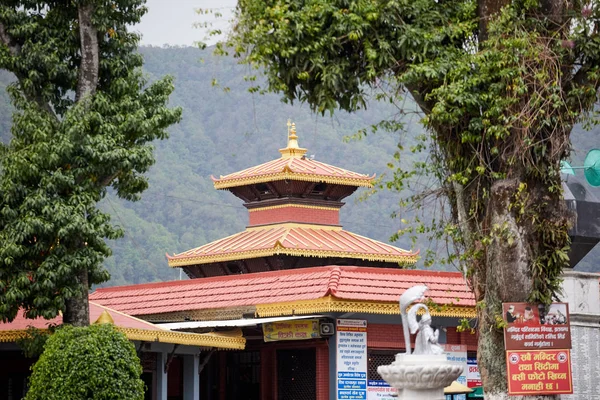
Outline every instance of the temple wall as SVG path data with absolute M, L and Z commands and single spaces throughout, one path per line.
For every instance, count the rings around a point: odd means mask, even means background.
M 249 225 L 252 226 L 288 222 L 310 223 L 314 224 L 339 225 L 339 209 L 327 209 L 316 207 L 304 206 L 300 207 L 291 205 L 282 207 L 259 209 L 252 209 L 249 213 Z

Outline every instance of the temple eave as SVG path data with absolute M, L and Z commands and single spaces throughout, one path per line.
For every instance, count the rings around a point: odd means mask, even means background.
M 363 313 L 383 315 L 399 315 L 398 302 L 360 300 L 339 298 L 333 295 L 328 295 L 323 297 L 312 299 L 273 303 L 259 304 L 252 307 L 254 314 L 258 317 L 275 317 L 339 312 L 346 313 Z M 192 309 L 175 313 L 160 314 L 142 315 L 146 320 L 167 321 L 195 320 L 199 321 L 208 320 L 215 320 L 215 309 Z M 441 317 L 466 318 L 476 318 L 476 308 L 472 305 L 463 305 L 443 304 L 430 310 L 431 315 Z M 233 319 L 240 318 L 249 311 L 246 307 L 233 307 L 228 310 L 229 318 Z M 175 318 L 167 318 L 166 315 Z
M 282 172 L 275 174 L 268 174 L 256 176 L 230 179 L 225 178 L 219 179 L 213 178 L 214 187 L 219 190 L 248 185 L 271 182 L 281 180 L 292 180 L 308 182 L 314 182 L 362 187 L 372 188 L 375 175 L 362 178 L 354 178 L 339 176 L 329 176 L 287 172 Z
M 284 255 L 302 257 L 318 257 L 322 258 L 331 257 L 357 259 L 374 262 L 384 262 L 397 263 L 403 265 L 411 265 L 417 262 L 419 252 L 408 252 L 402 255 L 392 255 L 365 253 L 356 253 L 337 251 L 298 249 L 293 249 L 277 246 L 275 248 L 223 254 L 210 255 L 187 257 L 182 257 L 172 256 L 168 257 L 168 265 L 171 267 L 181 267 L 208 264 L 246 259 Z
M 234 337 L 206 334 L 199 334 L 168 331 L 149 330 L 133 328 L 116 327 L 116 329 L 124 334 L 129 340 L 133 340 L 151 342 L 156 342 L 204 347 L 212 347 L 224 349 L 241 350 L 245 348 L 246 339 L 242 337 Z M 0 342 L 15 342 L 19 340 L 27 338 L 30 333 L 26 330 L 9 330 L 5 331 L 0 331 Z M 48 329 L 39 329 L 43 332 L 48 332 Z
M 256 306 L 256 314 L 260 317 L 271 317 L 320 313 L 341 312 L 346 313 L 350 312 L 386 315 L 399 315 L 399 310 L 397 302 L 391 302 L 363 301 L 340 299 L 330 295 L 322 298 L 311 300 L 265 304 Z M 447 305 L 435 310 L 431 308 L 430 313 L 433 316 L 463 318 L 473 318 L 477 315 L 475 308 L 471 306 L 459 306 Z

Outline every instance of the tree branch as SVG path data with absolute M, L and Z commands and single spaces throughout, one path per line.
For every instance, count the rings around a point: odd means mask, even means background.
M 99 73 L 99 54 L 98 33 L 92 22 L 92 16 L 95 9 L 91 1 L 90 3 L 79 5 L 78 10 L 79 30 L 81 45 L 81 59 L 79 71 L 78 82 L 75 101 L 77 102 L 86 96 L 94 94 L 98 83 Z
M 21 49 L 21 46 L 13 40 L 13 39 L 8 33 L 4 24 L 0 22 L 0 42 L 6 46 L 7 46 L 11 54 L 11 55 L 15 56 L 19 54 Z
M 21 45 L 14 40 L 7 31 L 7 28 L 4 23 L 0 22 L 0 43 L 6 46 L 9 50 L 10 54 L 14 57 L 18 57 L 21 52 Z M 28 94 L 26 90 L 22 91 L 24 97 L 29 101 L 33 102 L 39 105 L 40 108 L 45 111 L 49 114 L 56 120 L 58 120 L 54 111 L 48 102 L 44 101 L 40 96 L 33 96 L 30 94 Z M 20 82 L 25 78 L 17 71 L 12 71 L 15 75 L 18 81 Z
M 421 89 L 415 85 L 405 83 L 404 86 L 408 90 L 419 107 L 425 115 L 430 114 L 433 106 L 432 102 L 426 102 L 425 97 L 426 93 L 422 93 Z

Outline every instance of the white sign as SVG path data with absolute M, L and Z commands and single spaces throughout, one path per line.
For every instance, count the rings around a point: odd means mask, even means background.
M 367 388 L 367 400 L 397 400 L 397 390 L 389 386 L 387 382 L 383 380 L 369 380 Z
M 337 387 L 336 391 L 337 395 L 336 400 L 367 400 L 367 320 L 359 320 L 337 319 L 336 342 Z
M 467 386 L 471 388 L 476 387 L 482 386 L 481 378 L 476 358 L 468 358 L 467 382 Z
M 467 350 L 466 345 L 456 345 L 446 344 L 444 347 L 447 360 L 455 364 L 461 364 L 463 367 L 463 373 L 455 380 L 461 384 L 467 386 L 467 375 L 468 371 L 467 358 Z M 466 394 L 461 394 L 459 395 L 454 395 L 454 400 L 466 400 Z

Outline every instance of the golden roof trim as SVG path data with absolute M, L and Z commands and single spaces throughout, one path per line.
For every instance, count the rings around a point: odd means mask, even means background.
M 222 180 L 213 177 L 214 187 L 219 190 L 246 185 L 270 182 L 280 180 L 295 180 L 299 181 L 312 182 L 355 186 L 372 188 L 375 175 L 362 178 L 350 178 L 338 176 L 338 177 L 323 175 L 316 175 L 303 173 L 285 172 L 279 172 L 262 175 Z
M 275 205 L 262 207 L 258 207 L 250 209 L 249 208 L 247 212 L 264 211 L 291 207 L 296 208 L 313 209 L 318 210 L 339 211 L 341 207 L 332 207 L 312 205 L 300 204 L 281 204 L 279 205 Z
M 269 317 L 293 315 L 334 312 L 348 312 L 372 314 L 395 315 L 399 315 L 399 308 L 397 302 L 387 302 L 365 301 L 350 300 L 340 299 L 330 295 L 319 299 L 286 302 L 257 305 L 256 312 L 259 317 Z M 441 306 L 439 310 L 430 309 L 431 316 L 462 318 L 476 318 L 476 311 L 474 306 L 464 306 L 446 305 Z
M 201 334 L 178 332 L 163 330 L 148 330 L 133 328 L 125 328 L 116 326 L 116 329 L 124 334 L 130 340 L 176 344 L 218 348 L 225 349 L 237 349 L 241 350 L 245 349 L 246 339 L 242 337 L 222 336 L 217 333 L 207 334 Z M 27 330 L 9 330 L 7 331 L 0 331 L 0 342 L 14 342 L 20 339 L 27 337 Z M 40 331 L 47 332 L 47 329 L 40 329 Z
M 242 337 L 223 336 L 216 334 L 202 334 L 179 332 L 164 330 L 147 330 L 132 328 L 125 328 L 117 327 L 117 329 L 125 334 L 129 340 L 135 340 L 151 342 L 156 342 L 185 345 L 204 347 L 210 347 L 226 349 L 239 350 L 245 349 L 246 339 Z
M 15 342 L 20 339 L 27 337 L 27 330 L 8 330 L 4 331 L 0 331 L 0 343 L 9 342 Z M 45 329 L 42 329 L 44 330 L 39 330 L 45 332 L 49 330 Z
M 407 265 L 416 263 L 419 256 L 414 254 L 400 255 L 383 255 L 364 253 L 323 250 L 289 249 L 276 244 L 273 248 L 230 253 L 229 254 L 209 255 L 193 256 L 182 258 L 173 259 L 173 258 L 168 259 L 168 263 L 169 267 L 180 267 L 231 261 L 254 258 L 264 257 L 268 257 L 276 255 L 284 255 L 304 257 L 317 257 L 321 258 L 332 257 L 339 257 L 357 259 L 375 262 L 396 262 L 402 265 Z

